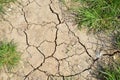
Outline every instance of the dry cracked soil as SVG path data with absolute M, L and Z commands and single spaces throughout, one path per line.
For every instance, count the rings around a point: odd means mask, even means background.
M 1 15 L 0 28 L 0 39 L 2 40 L 6 39 L 11 41 L 12 40 L 17 43 L 18 47 L 18 51 L 22 52 L 21 53 L 21 60 L 18 66 L 13 70 L 9 72 L 9 71 L 5 70 L 5 69 L 0 71 L 0 80 L 96 80 L 95 78 L 91 76 L 91 72 L 92 68 L 98 59 L 102 54 L 106 54 L 106 49 L 104 46 L 108 45 L 109 47 L 109 44 L 103 42 L 96 38 L 100 38 L 91 34 L 89 35 L 86 34 L 86 29 L 80 31 L 77 27 L 69 17 L 69 15 L 66 11 L 66 8 L 62 6 L 62 5 L 59 0 L 17 0 L 19 1 L 14 4 L 10 4 L 12 5 L 6 10 L 6 14 L 2 16 Z

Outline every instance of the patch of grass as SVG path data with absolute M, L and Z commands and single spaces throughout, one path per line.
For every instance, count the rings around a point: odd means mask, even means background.
M 17 50 L 17 47 L 15 43 L 11 41 L 12 42 L 6 42 L 8 41 L 4 42 L 6 41 L 1 41 L 0 44 L 0 68 L 5 67 L 9 69 L 13 68 L 16 64 L 17 65 L 20 59 L 20 54 Z
M 0 0 L 0 13 L 4 13 L 5 10 L 4 9 L 5 6 L 10 4 L 12 1 L 13 3 L 17 0 Z
M 103 80 L 120 80 L 120 64 L 112 63 L 112 64 L 105 66 L 101 66 L 101 69 L 97 72 L 99 72 L 97 76 L 98 79 Z
M 114 55 L 110 56 L 103 57 L 97 61 L 95 66 L 94 67 L 92 73 L 91 71 L 91 75 L 97 79 L 98 80 L 120 80 L 120 53 L 119 52 L 115 52 Z
M 96 33 L 99 32 L 110 32 L 116 29 L 120 29 L 120 7 L 119 3 L 120 5 L 120 0 L 71 0 L 78 3 L 80 3 L 81 6 L 77 6 L 79 7 L 74 9 L 73 7 L 73 13 L 74 11 L 76 15 L 75 16 L 76 22 L 78 25 L 78 26 L 80 29 L 85 27 L 88 28 L 89 31 L 92 31 Z

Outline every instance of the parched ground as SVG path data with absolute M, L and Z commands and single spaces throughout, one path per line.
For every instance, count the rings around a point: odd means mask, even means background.
M 89 35 L 86 34 L 86 30 L 78 30 L 77 26 L 73 24 L 72 20 L 70 20 L 69 16 L 66 16 L 67 14 L 60 3 L 59 0 L 18 0 L 18 2 L 14 4 L 11 4 L 10 8 L 6 10 L 6 14 L 5 14 L 1 17 L 0 26 L 0 39 L 2 40 L 6 39 L 11 41 L 12 40 L 17 43 L 18 47 L 18 50 L 22 53 L 21 58 L 22 58 L 19 64 L 14 70 L 10 72 L 6 70 L 1 70 L 0 75 L 0 80 L 95 80 L 95 78 L 91 76 L 91 70 L 93 66 L 99 57 L 103 54 L 105 54 L 105 50 L 104 46 L 106 46 L 105 44 L 96 38 L 99 38 L 91 34 Z

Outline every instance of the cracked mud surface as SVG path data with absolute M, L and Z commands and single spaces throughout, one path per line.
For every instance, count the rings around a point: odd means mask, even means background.
M 18 45 L 18 49 L 22 54 L 21 58 L 22 58 L 18 66 L 13 71 L 9 72 L 5 71 L 6 70 L 1 71 L 0 76 L 0 80 L 66 80 L 70 79 L 75 80 L 95 80 L 95 78 L 91 77 L 90 72 L 95 62 L 101 54 L 99 54 L 100 52 L 99 47 L 109 45 L 99 41 L 95 36 L 86 34 L 86 30 L 83 30 L 79 31 L 75 25 L 74 25 L 65 18 L 64 11 L 61 6 L 59 0 L 18 0 L 20 1 L 15 4 L 13 4 L 11 8 L 12 10 L 7 12 L 1 19 L 0 26 L 0 35 L 1 39 L 14 40 Z M 106 51 L 106 48 L 102 48 L 102 54 L 106 54 L 105 49 Z M 96 44 L 100 44 L 101 45 L 96 45 Z

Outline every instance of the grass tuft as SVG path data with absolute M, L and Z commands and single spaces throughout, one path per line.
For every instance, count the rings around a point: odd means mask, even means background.
M 17 0 L 0 0 L 0 13 L 4 13 L 5 10 L 4 9 L 5 6 L 10 4 L 12 1 L 13 3 Z
M 92 31 L 96 33 L 99 32 L 111 32 L 115 30 L 116 29 L 120 29 L 120 7 L 119 3 L 120 5 L 120 0 L 71 0 L 72 4 L 74 2 L 80 3 L 78 7 L 77 8 L 73 8 L 75 6 L 72 6 L 72 10 L 76 15 L 75 16 L 76 23 L 78 24 L 78 28 L 80 29 L 85 27 L 88 28 L 89 31 Z
M 0 43 L 0 68 L 5 67 L 9 69 L 13 68 L 16 64 L 17 65 L 20 59 L 20 54 L 17 50 L 17 47 L 15 43 L 11 42 L 8 42 L 2 41 Z
M 102 65 L 101 71 L 100 69 L 99 71 L 98 78 L 101 80 L 120 80 L 120 64 L 113 63 L 111 64 L 103 67 Z

